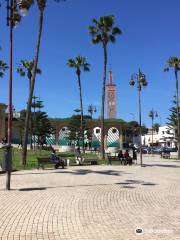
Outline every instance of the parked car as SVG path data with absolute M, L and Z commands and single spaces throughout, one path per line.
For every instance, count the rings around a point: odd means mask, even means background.
M 151 152 L 151 148 L 149 147 L 142 147 L 142 153 L 145 154 L 149 154 Z
M 162 148 L 153 149 L 153 153 L 158 154 L 164 153 L 177 152 L 177 148 L 165 147 L 160 147 Z

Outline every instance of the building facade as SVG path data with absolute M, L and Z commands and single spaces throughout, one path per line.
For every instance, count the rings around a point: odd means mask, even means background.
M 150 130 L 149 131 L 147 135 L 142 136 L 142 144 L 146 146 L 151 146 L 153 142 L 153 146 L 154 145 L 159 146 L 173 147 L 177 147 L 176 146 L 175 132 L 174 129 L 171 129 L 167 126 L 161 126 L 163 127 L 159 127 L 159 131 L 158 132 L 154 131 L 153 134 L 153 141 L 152 140 L 152 129 Z
M 107 117 L 108 119 L 112 119 L 116 118 L 117 113 L 116 110 L 116 84 L 113 83 L 113 79 L 112 72 L 110 69 L 109 73 L 109 77 L 108 82 L 106 85 L 106 101 L 107 113 Z

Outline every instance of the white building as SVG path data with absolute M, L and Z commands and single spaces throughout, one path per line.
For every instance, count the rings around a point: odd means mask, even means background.
M 174 147 L 176 146 L 175 133 L 174 129 L 171 129 L 167 126 L 162 126 L 164 127 L 159 127 L 159 132 L 153 131 L 153 145 L 160 146 L 165 146 Z M 150 129 L 148 133 L 146 135 L 142 136 L 142 145 L 148 146 L 152 145 L 152 129 Z

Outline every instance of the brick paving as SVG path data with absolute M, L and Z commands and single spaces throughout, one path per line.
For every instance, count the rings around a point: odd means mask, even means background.
M 70 167 L 66 169 L 60 169 L 34 170 L 14 172 L 12 175 L 12 191 L 4 191 L 5 181 L 5 175 L 0 174 L 0 239 L 27 240 L 43 239 L 52 240 L 137 240 L 141 239 L 154 240 L 171 240 L 180 239 L 180 162 L 173 160 L 165 160 L 155 157 L 143 157 L 147 167 L 133 166 L 90 166 Z M 144 233 L 138 235 L 134 232 L 137 228 L 141 228 Z

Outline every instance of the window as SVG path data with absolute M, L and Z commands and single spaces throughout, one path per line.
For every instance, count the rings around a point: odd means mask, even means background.
M 96 133 L 100 133 L 100 129 L 96 129 Z
M 117 129 L 113 128 L 112 131 L 112 133 L 116 133 L 117 131 Z

